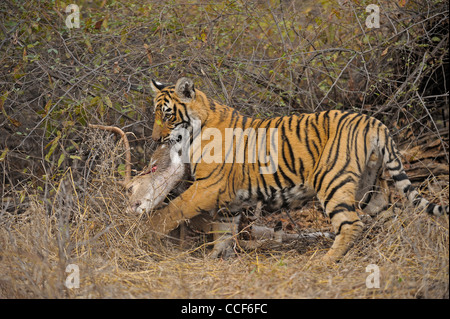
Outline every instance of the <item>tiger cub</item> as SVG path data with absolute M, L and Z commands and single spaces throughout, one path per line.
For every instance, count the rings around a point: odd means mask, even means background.
M 239 211 L 243 205 L 254 205 L 262 201 L 265 210 L 293 209 L 301 206 L 315 195 L 330 218 L 336 236 L 332 246 L 323 258 L 327 262 L 339 260 L 347 251 L 362 229 L 363 224 L 357 213 L 357 208 L 373 216 L 388 208 L 388 189 L 385 181 L 380 178 L 383 168 L 387 169 L 397 188 L 418 210 L 425 210 L 428 214 L 437 215 L 448 214 L 450 207 L 436 205 L 421 197 L 407 177 L 394 142 L 386 126 L 376 119 L 362 114 L 333 110 L 317 113 L 259 119 L 246 116 L 233 108 L 209 99 L 203 92 L 195 88 L 192 79 L 180 78 L 175 85 L 165 85 L 152 80 L 151 87 L 155 94 L 154 103 L 155 121 L 151 138 L 162 143 L 178 141 L 184 145 L 183 161 L 189 163 L 194 182 L 187 190 L 149 218 L 150 227 L 156 227 L 166 233 L 175 228 L 182 221 L 193 218 L 201 213 L 215 210 L 232 214 Z

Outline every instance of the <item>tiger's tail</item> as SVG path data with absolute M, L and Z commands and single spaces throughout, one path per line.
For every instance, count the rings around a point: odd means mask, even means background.
M 412 184 L 407 175 L 402 164 L 398 151 L 392 138 L 387 133 L 386 143 L 382 148 L 383 160 L 384 164 L 393 180 L 394 180 L 396 189 L 404 196 L 408 199 L 408 201 L 421 211 L 424 210 L 431 215 L 440 216 L 445 214 L 449 215 L 449 206 L 443 206 L 434 204 L 422 197 Z

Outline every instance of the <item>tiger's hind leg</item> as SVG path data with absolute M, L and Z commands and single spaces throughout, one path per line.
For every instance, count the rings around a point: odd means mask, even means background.
M 323 258 L 324 261 L 328 263 L 337 261 L 346 253 L 357 237 L 361 232 L 363 228 L 363 223 L 360 219 L 355 209 L 355 191 L 356 187 L 354 183 L 349 181 L 349 179 L 346 179 L 342 182 L 338 183 L 333 187 L 334 182 L 327 193 L 318 193 L 318 197 L 324 205 L 325 213 L 329 216 L 336 236 L 333 245 Z
M 329 262 L 338 261 L 348 250 L 363 229 L 363 223 L 360 219 L 354 208 L 354 205 L 349 205 L 346 203 L 338 203 L 331 212 L 331 222 L 336 236 L 333 245 L 323 258 L 324 261 Z

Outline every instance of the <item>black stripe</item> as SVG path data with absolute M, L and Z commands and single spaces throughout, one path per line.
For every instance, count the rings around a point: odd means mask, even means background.
M 291 125 L 293 120 L 293 116 L 289 116 L 288 121 L 288 126 L 290 132 L 292 130 Z
M 243 176 L 247 176 L 247 180 L 248 186 L 247 191 L 248 189 L 249 198 L 253 197 L 252 196 L 252 185 L 251 174 L 247 173 L 247 174 L 243 174 Z M 249 168 L 247 166 L 247 171 L 248 173 Z
M 313 180 L 313 186 L 317 193 L 318 185 L 321 187 L 324 177 L 325 179 L 326 174 L 325 174 L 326 170 L 325 169 L 323 165 L 322 167 L 318 167 L 318 171 L 316 171 Z M 318 181 L 318 177 L 321 175 L 321 177 Z M 322 175 L 321 174 L 323 170 L 324 171 L 325 171 Z
M 331 111 L 327 110 L 329 111 L 324 112 L 324 123 L 326 122 L 327 125 L 326 132 L 325 132 L 327 137 L 329 136 L 330 128 L 330 123 L 329 112 Z
M 298 139 L 301 144 L 302 142 L 302 137 L 301 139 L 300 129 L 303 129 L 303 126 L 301 125 L 300 124 L 302 120 L 303 118 L 304 120 L 304 116 L 302 114 L 302 116 L 298 118 L 298 120 L 296 124 L 297 125 L 296 134 Z
M 360 117 L 355 125 L 355 127 L 353 131 L 351 139 L 348 142 L 348 146 L 350 146 L 350 144 L 354 145 L 354 153 L 356 158 L 356 162 L 358 167 L 358 171 L 361 172 L 361 167 L 360 160 L 358 152 L 358 138 L 360 131 L 358 127 L 363 117 Z M 364 143 L 364 149 L 367 149 L 367 129 L 366 131 L 367 125 L 363 131 Z M 363 153 L 367 156 L 369 154 L 365 153 Z
M 404 180 L 408 180 L 408 176 L 404 173 L 400 173 L 400 174 L 392 176 L 393 180 L 396 182 L 398 182 Z
M 319 156 L 320 159 L 321 153 L 318 146 L 317 145 L 314 139 L 310 139 L 310 140 L 312 143 L 312 145 L 316 151 L 318 156 Z
M 284 146 L 287 146 L 287 150 L 289 154 L 289 157 L 286 157 L 285 154 L 284 149 L 285 147 L 283 147 L 283 152 L 282 157 L 285 163 L 285 164 L 290 171 L 291 172 L 295 174 L 296 172 L 295 161 L 295 157 L 292 146 L 291 145 L 288 140 L 284 140 L 283 143 Z
M 370 124 L 366 122 L 365 123 L 364 122 L 365 126 L 365 127 L 363 131 L 363 136 L 366 137 L 368 132 L 369 132 L 370 126 Z M 367 140 L 368 139 L 364 138 L 364 154 L 367 154 L 368 156 L 367 144 Z
M 329 218 L 331 219 L 337 214 L 343 212 L 351 211 L 355 211 L 355 209 L 354 205 L 349 205 L 345 203 L 340 203 L 342 204 L 338 204 L 333 210 L 333 211 L 328 214 Z
M 283 187 L 281 183 L 280 179 L 278 175 L 278 171 L 279 172 L 281 173 L 281 170 L 279 166 L 277 171 L 277 172 L 276 172 L 272 175 L 275 181 L 275 182 L 279 189 L 282 189 Z M 284 175 L 283 172 L 282 175 Z
M 278 163 L 278 167 L 277 172 L 275 172 L 275 174 L 279 175 L 277 173 L 278 172 L 280 172 L 281 175 L 287 183 L 288 184 L 287 186 L 294 186 L 295 184 L 289 176 L 285 173 L 280 164 L 281 163 Z M 283 188 L 281 185 L 280 188 Z M 286 185 L 284 186 L 285 188 L 286 186 Z
M 343 221 L 340 225 L 336 234 L 337 237 L 340 233 L 343 226 L 344 225 L 351 225 L 355 223 L 360 221 L 358 218 L 357 220 L 351 221 Z
M 336 139 L 334 139 L 338 141 L 332 147 L 328 155 L 333 157 L 333 161 L 327 166 L 333 168 L 335 165 L 339 156 L 339 151 L 342 138 L 343 128 L 340 126 L 346 126 L 344 125 L 348 122 L 344 120 L 352 113 L 344 113 L 339 120 L 337 125 L 336 128 L 336 132 L 338 132 Z M 322 185 L 322 183 L 327 171 L 322 167 L 319 172 L 316 173 L 313 180 L 313 185 L 316 191 L 318 191 L 317 184 L 317 179 L 318 177 L 320 172 L 324 171 L 320 179 L 319 184 Z M 315 162 L 313 162 L 313 167 L 315 164 Z M 335 151 L 332 150 L 335 148 Z M 331 160 L 331 158 L 328 159 Z M 349 160 L 349 158 L 346 159 Z
M 284 138 L 286 135 L 284 126 L 282 126 L 283 144 L 282 157 L 285 163 L 285 164 L 290 171 L 295 174 L 295 160 L 293 150 L 289 140 Z M 286 147 L 289 154 L 289 158 L 286 158 L 284 148 L 285 150 L 285 146 L 288 146 Z
M 334 179 L 331 181 L 330 181 L 325 189 L 324 193 L 327 194 L 329 189 L 331 187 L 333 180 L 338 180 L 337 179 L 345 174 L 353 174 L 358 180 L 359 176 L 359 175 L 347 170 L 348 165 L 349 167 L 350 160 L 350 156 L 347 156 L 346 161 L 341 167 L 340 171 L 332 177 Z M 327 175 L 328 174 L 324 173 L 321 180 L 320 179 L 319 185 L 315 188 L 318 193 L 322 188 L 322 184 L 324 179 Z
M 301 182 L 304 183 L 305 179 L 304 173 L 305 171 L 303 161 L 300 157 L 299 160 L 299 168 L 298 172 L 301 178 Z
M 349 183 L 353 183 L 355 182 L 353 178 L 350 176 L 347 177 L 347 178 L 342 181 L 329 192 L 324 202 L 325 207 L 333 197 L 335 195 L 336 191 L 340 190 L 344 185 Z
M 404 194 L 408 194 L 410 192 L 414 190 L 414 186 L 413 188 L 412 184 L 407 185 L 405 188 L 404 186 L 403 192 Z
M 318 141 L 319 139 L 319 144 L 321 144 L 321 139 L 319 131 L 316 124 L 313 123 L 312 124 L 312 120 L 311 123 L 310 123 L 316 134 Z M 316 123 L 318 122 L 318 115 L 316 115 Z
M 276 128 L 278 128 L 280 124 L 284 119 L 286 117 L 279 117 L 277 121 L 273 127 Z M 278 118 L 273 118 L 276 119 Z M 269 126 L 270 128 L 270 125 Z
M 262 182 L 262 187 L 266 196 L 268 197 L 269 196 L 269 192 L 265 178 L 266 175 L 264 174 L 259 174 L 259 176 Z
M 437 205 L 432 203 L 429 203 L 426 209 L 427 213 L 430 214 L 434 214 L 434 210 Z M 438 207 L 441 208 L 442 210 L 442 207 Z
M 259 181 L 257 179 L 257 185 L 256 190 L 257 200 L 260 201 L 265 201 L 268 196 L 264 193 L 262 189 L 259 185 Z

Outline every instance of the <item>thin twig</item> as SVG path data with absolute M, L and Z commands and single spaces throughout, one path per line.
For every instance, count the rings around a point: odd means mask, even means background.
M 110 126 L 98 125 L 89 124 L 89 127 L 94 128 L 100 129 L 112 132 L 121 136 L 122 140 L 124 141 L 125 147 L 125 157 L 126 155 L 125 164 L 125 178 L 123 182 L 124 186 L 128 184 L 131 180 L 131 156 L 129 142 L 127 137 L 125 133 L 119 128 L 114 126 Z

